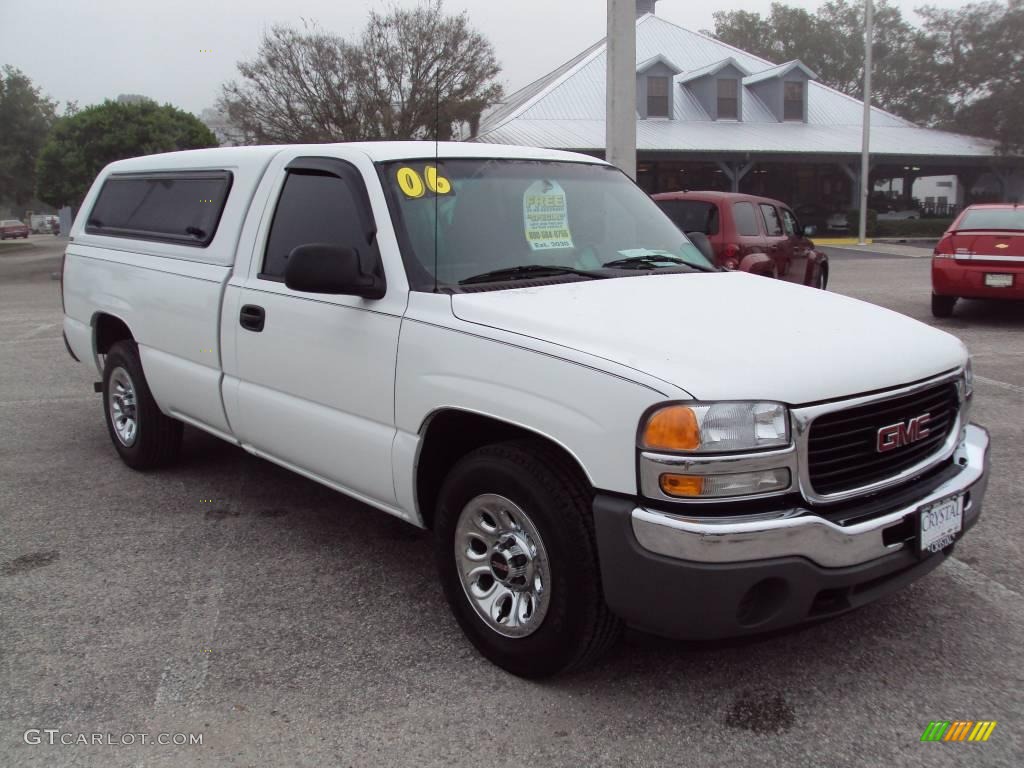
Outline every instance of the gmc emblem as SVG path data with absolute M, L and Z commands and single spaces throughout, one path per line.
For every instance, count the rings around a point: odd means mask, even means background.
M 930 413 L 926 413 L 908 421 L 882 427 L 877 432 L 877 439 L 876 448 L 878 453 L 883 453 L 915 443 L 929 436 Z

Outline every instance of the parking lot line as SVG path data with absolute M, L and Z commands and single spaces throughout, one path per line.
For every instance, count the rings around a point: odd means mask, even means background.
M 1024 386 L 1014 384 L 981 376 L 975 375 L 974 380 L 977 382 L 1015 392 L 1020 394 L 1024 394 Z

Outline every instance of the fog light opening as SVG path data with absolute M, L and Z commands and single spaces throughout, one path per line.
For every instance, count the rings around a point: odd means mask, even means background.
M 767 622 L 776 617 L 781 610 L 790 593 L 788 582 L 780 578 L 774 577 L 761 580 L 748 589 L 741 599 L 737 609 L 736 619 L 738 624 L 745 628 L 750 628 Z

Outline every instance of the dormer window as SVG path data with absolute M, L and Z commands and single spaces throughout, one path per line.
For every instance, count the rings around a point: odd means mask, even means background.
M 680 86 L 686 89 L 705 111 L 710 120 L 735 121 L 742 120 L 744 95 L 740 80 L 749 75 L 749 71 L 731 57 L 687 73 L 679 79 Z
M 805 86 L 804 81 L 786 81 L 784 85 L 784 121 L 805 121 L 805 116 L 804 104 Z
M 671 118 L 673 114 L 673 78 L 682 71 L 663 55 L 657 55 L 639 64 L 637 68 L 636 84 L 637 88 L 637 110 L 641 118 Z
M 739 80 L 734 78 L 719 78 L 717 82 L 717 119 L 722 120 L 739 120 Z
M 647 76 L 647 117 L 669 117 L 669 78 L 665 76 Z
M 817 79 L 817 75 L 799 60 L 794 60 L 743 78 L 743 85 L 756 96 L 772 113 L 779 122 L 807 122 L 808 83 Z

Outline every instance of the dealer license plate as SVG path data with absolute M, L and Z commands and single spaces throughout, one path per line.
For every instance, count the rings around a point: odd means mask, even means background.
M 984 277 L 984 282 L 987 287 L 1013 287 L 1013 274 L 986 273 Z
M 946 547 L 954 541 L 963 528 L 963 495 L 958 495 L 919 509 L 920 521 L 920 551 L 934 553 Z

